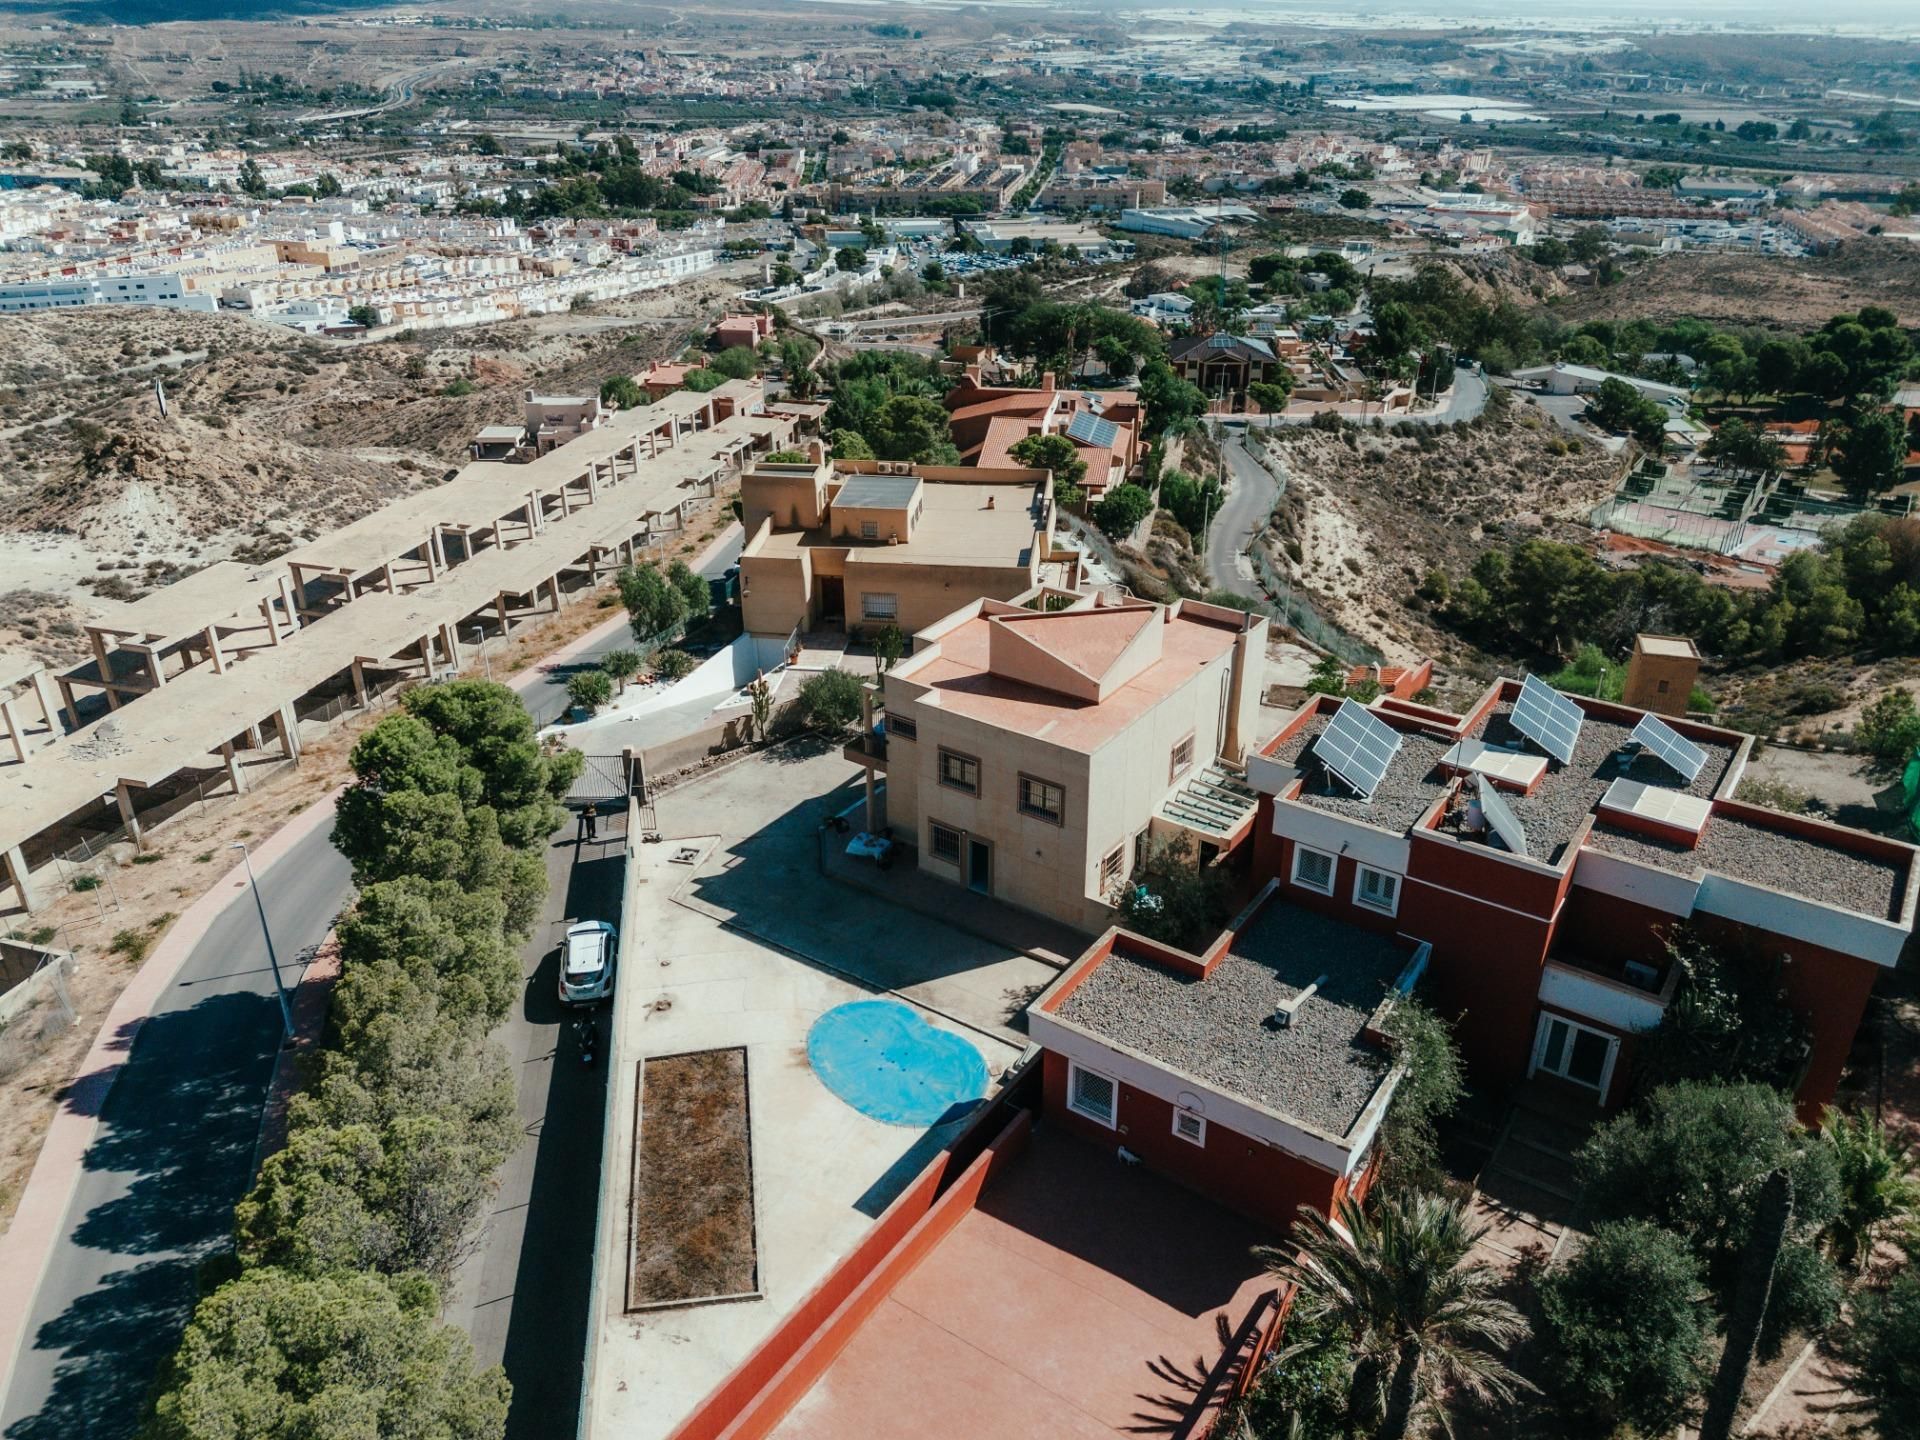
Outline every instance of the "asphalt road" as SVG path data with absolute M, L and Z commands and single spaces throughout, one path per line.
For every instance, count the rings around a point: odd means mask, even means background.
M 156 1367 L 173 1348 L 196 1300 L 195 1267 L 230 1240 L 233 1206 L 249 1187 L 264 1099 L 278 1045 L 279 1019 L 257 915 L 245 888 L 238 888 L 137 1037 L 125 1071 L 108 1096 L 53 1257 L 37 1296 L 0 1416 L 3 1440 L 113 1440 L 133 1434 Z M 516 1391 L 508 1428 L 513 1435 L 572 1434 L 584 1340 L 593 1230 L 586 1222 L 597 1186 L 604 1071 L 554 1063 L 556 1046 L 575 1058 L 554 993 L 554 968 L 562 917 L 618 918 L 622 848 L 605 844 L 576 865 L 572 834 L 562 832 L 549 854 L 550 893 L 544 921 L 522 953 L 529 979 L 526 999 L 497 1036 L 519 1069 L 519 1104 L 527 1139 L 503 1169 L 496 1209 L 450 1300 L 449 1318 L 472 1327 L 482 1363 L 504 1362 Z M 330 826 L 305 839 L 259 879 L 282 964 L 317 947 L 351 897 L 349 866 L 332 847 Z M 542 725 L 563 709 L 565 675 L 628 641 L 619 633 L 519 691 Z M 737 533 L 705 570 L 716 575 L 738 558 Z
M 1238 557 L 1252 536 L 1265 526 L 1281 488 L 1266 468 L 1247 451 L 1244 436 L 1230 434 L 1220 444 L 1231 482 L 1223 504 L 1208 528 L 1205 562 L 1211 587 L 1255 595 L 1259 594 L 1250 574 L 1241 573 Z

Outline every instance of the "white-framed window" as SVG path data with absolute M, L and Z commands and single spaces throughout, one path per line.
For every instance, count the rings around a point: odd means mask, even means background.
M 1362 865 L 1357 870 L 1353 900 L 1356 905 L 1393 915 L 1397 914 L 1400 878 L 1393 873 Z
M 871 540 L 878 538 L 878 526 L 876 521 L 864 520 L 860 522 L 861 538 Z
M 1296 886 L 1326 895 L 1333 894 L 1335 859 L 1333 855 L 1296 844 L 1294 849 L 1291 879 Z
M 1609 1086 L 1617 1055 L 1618 1043 L 1615 1037 L 1553 1013 L 1542 1012 L 1539 1019 L 1532 1065 L 1529 1073 L 1545 1073 L 1595 1090 L 1603 1099 Z
M 1113 1077 L 1083 1067 L 1070 1060 L 1068 1080 L 1068 1106 L 1073 1112 L 1110 1128 L 1116 1128 L 1117 1082 Z
M 864 592 L 861 598 L 863 619 L 894 621 L 899 614 L 898 594 L 890 593 Z
M 1172 1133 L 1177 1137 L 1192 1144 L 1204 1148 L 1207 1122 L 1204 1117 L 1194 1111 L 1185 1109 L 1174 1109 L 1172 1124 Z

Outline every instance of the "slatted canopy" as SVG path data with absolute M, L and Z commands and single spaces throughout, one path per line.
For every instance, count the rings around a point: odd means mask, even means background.
M 1629 739 L 1638 742 L 1665 763 L 1689 786 L 1695 779 L 1709 758 L 1704 750 L 1679 734 L 1657 716 L 1648 713 L 1638 722 Z
M 1401 744 L 1401 736 L 1352 699 L 1343 699 L 1337 711 L 1314 745 L 1314 753 L 1321 763 L 1363 799 L 1369 799 L 1384 777 Z
M 1510 716 L 1512 726 L 1563 764 L 1570 763 L 1584 722 L 1584 713 L 1565 697 L 1529 674 L 1524 680 Z

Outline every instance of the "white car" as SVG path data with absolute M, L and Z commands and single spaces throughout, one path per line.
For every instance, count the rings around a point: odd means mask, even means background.
M 564 1004 L 592 1004 L 608 998 L 613 984 L 617 936 L 614 926 L 602 921 L 583 921 L 570 926 L 566 935 L 558 987 L 559 999 Z

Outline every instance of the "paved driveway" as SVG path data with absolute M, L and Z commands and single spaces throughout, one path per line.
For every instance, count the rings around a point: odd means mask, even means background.
M 1257 595 L 1249 563 L 1240 558 L 1249 541 L 1264 528 L 1282 488 L 1271 472 L 1249 452 L 1244 434 L 1236 434 L 1222 441 L 1221 448 L 1232 482 L 1219 513 L 1209 527 L 1205 562 L 1212 587 Z

